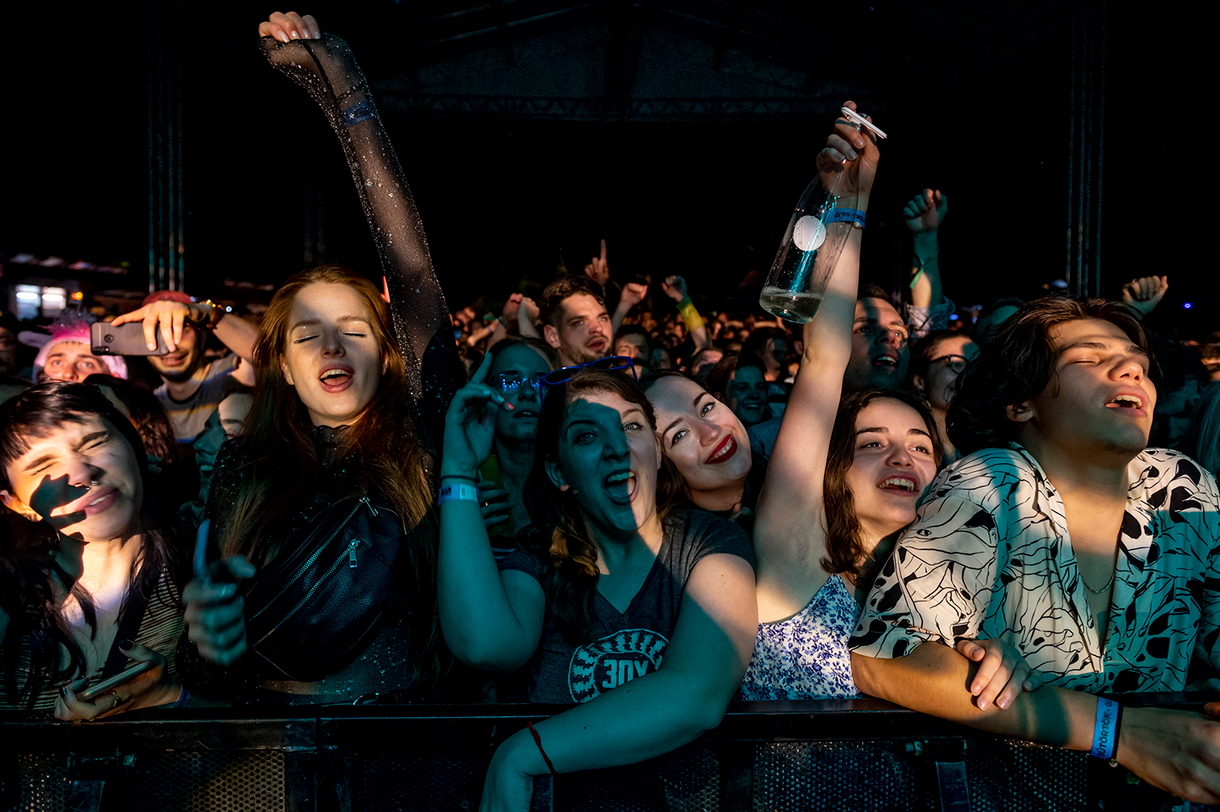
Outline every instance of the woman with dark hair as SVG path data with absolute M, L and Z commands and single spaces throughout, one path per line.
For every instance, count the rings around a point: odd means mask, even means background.
M 495 435 L 490 455 L 479 466 L 479 486 L 487 532 L 502 543 L 511 539 L 514 534 L 531 523 L 524 497 L 527 481 L 534 464 L 535 435 L 541 415 L 542 379 L 553 367 L 557 359 L 554 348 L 537 338 L 507 338 L 492 345 L 487 354 L 491 358 L 487 381 L 515 408 L 499 410 L 496 415 Z M 510 548 L 496 544 L 497 557 L 502 557 Z
M 188 701 L 175 676 L 174 652 L 183 625 L 173 544 L 153 509 L 157 498 L 147 474 L 146 458 L 136 430 L 93 386 L 56 382 L 32 387 L 0 407 L 0 486 L 10 533 L 4 554 L 3 606 L 0 615 L 4 678 L 1 707 L 53 712 L 59 719 L 89 719 L 131 709 Z M 77 695 L 90 684 L 124 670 L 130 660 L 151 663 L 151 669 L 92 699 Z
M 700 508 L 729 517 L 742 516 L 743 508 L 751 510 L 762 484 L 762 467 L 755 467 L 746 426 L 733 410 L 702 383 L 679 371 L 664 370 L 645 377 L 642 383 L 657 414 L 659 437 L 663 452 L 684 479 L 691 501 Z M 726 357 L 717 368 L 726 362 L 735 363 L 734 355 Z
M 753 540 L 758 562 L 758 634 L 755 652 L 741 689 L 745 699 L 799 699 L 856 696 L 847 645 L 876 564 L 886 556 L 895 534 L 914 519 L 916 502 L 942 462 L 935 424 L 925 407 L 914 398 L 867 389 L 839 402 L 850 355 L 862 232 L 847 220 L 829 225 L 848 232 L 816 317 L 803 328 L 804 357 L 775 444 L 753 522 Z M 695 471 L 705 478 L 699 491 L 712 492 L 715 481 L 734 486 L 729 467 L 715 464 L 734 443 L 732 431 L 719 432 L 712 420 L 724 407 L 690 382 L 662 378 L 648 389 L 662 427 L 661 445 L 683 473 Z M 841 119 L 817 160 L 826 183 L 857 194 L 856 216 L 865 212 L 878 157 L 877 145 Z M 997 654 L 982 673 L 988 677 L 1005 654 L 997 646 L 986 647 Z M 985 651 L 963 645 L 963 652 L 978 658 Z M 695 504 L 703 503 L 692 486 Z
M 523 547 L 495 566 L 473 487 L 476 466 L 490 448 L 496 409 L 510 405 L 484 381 L 487 363 L 455 397 L 447 421 L 440 498 L 439 608 L 446 641 L 458 658 L 475 667 L 508 672 L 528 665 L 527 690 L 532 702 L 583 703 L 511 737 L 495 753 L 485 784 L 482 809 L 528 809 L 533 776 L 635 763 L 673 750 L 719 722 L 748 662 L 756 623 L 750 543 L 740 528 L 705 512 L 673 508 L 679 483 L 658 447 L 654 415 L 645 394 L 629 373 L 568 367 L 549 374 L 529 489 L 536 532 L 521 535 Z M 594 361 L 593 366 L 629 365 L 630 358 Z
M 945 423 L 948 410 L 956 391 L 956 381 L 968 362 L 978 356 L 979 348 L 968 335 L 946 330 L 937 330 L 926 335 L 912 347 L 910 367 L 908 374 L 911 386 L 922 394 L 935 419 L 947 463 L 961 457 L 947 437 Z
M 172 423 L 161 402 L 151 391 L 129 381 L 109 375 L 95 374 L 87 377 L 83 383 L 97 387 L 115 407 L 132 423 L 140 437 L 145 450 L 161 473 L 163 507 L 168 515 L 180 505 L 193 499 L 198 489 L 199 479 L 193 461 L 176 440 Z
M 724 356 L 707 377 L 707 386 L 717 399 L 726 404 L 747 428 L 775 418 L 769 402 L 769 386 L 766 379 L 767 371 L 762 359 L 744 352 L 739 354 L 731 353 Z

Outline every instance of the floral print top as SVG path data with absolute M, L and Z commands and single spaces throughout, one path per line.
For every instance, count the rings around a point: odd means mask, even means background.
M 860 693 L 853 682 L 847 643 L 861 609 L 839 575 L 832 575 L 800 612 L 787 620 L 759 624 L 755 650 L 741 687 L 741 695 L 743 700 L 816 699 L 860 697 Z
M 1167 449 L 1148 449 L 1128 464 L 1129 492 L 1121 529 L 1106 641 L 1100 641 L 1069 537 L 1062 499 L 1033 456 L 1015 443 L 1010 448 L 981 450 L 942 472 L 923 499 L 916 521 L 907 528 L 870 592 L 851 643 L 853 650 L 872 657 L 899 657 L 930 639 L 951 645 L 958 640 L 1000 638 L 1017 647 L 1029 665 L 1046 675 L 1050 684 L 1092 692 L 1183 691 L 1192 654 L 1206 658 L 1213 668 L 1220 667 L 1220 504 L 1215 478 L 1187 457 Z

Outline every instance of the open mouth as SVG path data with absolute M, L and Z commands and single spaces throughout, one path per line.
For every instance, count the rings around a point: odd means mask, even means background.
M 736 453 L 738 449 L 738 445 L 732 434 L 729 434 L 715 447 L 705 462 L 708 464 L 719 464 L 725 462 L 733 457 Z
M 319 381 L 324 391 L 331 393 L 341 392 L 348 388 L 353 382 L 353 372 L 350 367 L 334 366 L 323 370 L 319 377 Z
M 167 366 L 179 366 L 185 363 L 187 357 L 186 354 L 171 353 L 160 357 L 160 362 Z
M 1135 395 L 1127 394 L 1120 394 L 1107 404 L 1107 408 L 1143 410 L 1143 399 Z
M 884 478 L 878 485 L 879 489 L 897 491 L 904 493 L 917 494 L 919 489 L 917 481 L 913 478 L 907 476 L 900 475 Z
M 873 365 L 879 367 L 890 369 L 897 369 L 898 365 L 898 360 L 896 357 L 888 355 L 883 355 L 873 360 Z
M 607 346 L 606 340 L 600 338 L 592 340 L 587 343 L 588 348 L 594 351 L 599 352 L 604 351 Z
M 79 509 L 87 515 L 94 515 L 102 512 L 108 509 L 114 502 L 118 493 L 117 489 L 112 487 L 108 487 L 87 496 L 88 501 Z
M 630 504 L 635 498 L 638 488 L 638 479 L 633 471 L 627 470 L 614 473 L 605 478 L 605 487 L 612 501 L 619 504 Z

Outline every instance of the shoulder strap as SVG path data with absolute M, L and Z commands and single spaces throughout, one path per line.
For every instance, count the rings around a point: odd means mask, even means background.
M 103 677 L 113 676 L 123 670 L 127 666 L 128 655 L 119 648 L 119 642 L 128 640 L 135 641 L 145 612 L 147 602 L 143 593 L 138 591 L 133 594 L 129 594 L 127 604 L 123 608 L 117 631 L 102 673 Z

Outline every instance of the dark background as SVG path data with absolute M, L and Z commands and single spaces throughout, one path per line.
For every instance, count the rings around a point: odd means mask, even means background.
M 613 276 L 685 274 L 694 290 L 713 302 L 732 291 L 753 262 L 766 270 L 841 98 L 849 92 L 889 135 L 871 205 L 865 251 L 866 277 L 892 288 L 904 274 L 909 244 L 899 214 L 905 201 L 926 185 L 948 193 L 951 209 L 941 236 L 946 293 L 962 305 L 1009 293 L 1030 294 L 1067 271 L 1073 3 L 1034 2 L 810 3 L 798 14 L 783 4 L 571 4 L 515 3 L 319 3 L 311 9 L 326 28 L 348 40 L 369 77 L 424 219 L 436 267 L 453 308 L 484 294 L 489 304 L 506 296 L 524 275 L 545 284 L 562 258 L 577 272 L 606 238 Z M 240 2 L 199 14 L 188 7 L 154 3 L 126 8 L 24 6 L 10 13 L 4 39 L 11 80 L 5 130 L 0 257 L 22 252 L 129 265 L 139 287 L 148 264 L 148 49 L 159 25 L 181 32 L 185 288 L 202 296 L 214 295 L 225 279 L 273 284 L 316 260 L 340 261 L 378 276 L 376 257 L 335 137 L 306 94 L 267 66 L 256 46 L 256 25 L 272 9 Z M 1105 293 L 1136 276 L 1168 273 L 1172 287 L 1162 317 L 1187 334 L 1213 327 L 1211 251 L 1204 253 L 1214 173 L 1207 153 L 1204 27 L 1181 17 L 1166 25 L 1093 4 L 1104 20 L 1105 130 L 1101 273 Z M 518 77 L 534 70 L 538 88 L 563 88 L 567 73 L 584 76 L 606 58 L 595 37 L 618 15 L 634 11 L 636 19 L 698 41 L 719 35 L 721 46 L 784 69 L 802 65 L 809 78 L 809 112 L 750 120 L 552 120 L 487 114 L 408 114 L 385 102 L 395 89 L 439 91 L 423 80 L 429 68 L 487 48 L 511 49 L 532 37 L 590 38 L 589 53 L 516 68 Z M 568 12 L 551 20 L 484 31 L 479 9 L 520 16 L 523 5 Z M 631 96 L 647 95 L 649 78 L 639 69 Z M 675 63 L 675 87 L 699 75 Z M 479 90 L 455 85 L 439 92 L 457 96 Z

